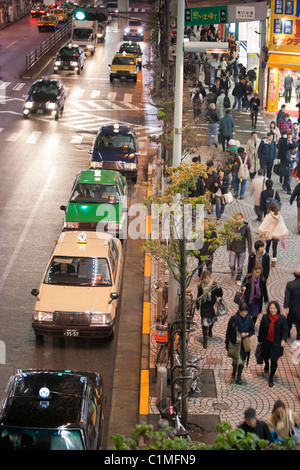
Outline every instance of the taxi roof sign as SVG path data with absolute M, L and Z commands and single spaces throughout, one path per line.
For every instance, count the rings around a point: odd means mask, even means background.
M 86 244 L 87 242 L 87 238 L 85 233 L 83 232 L 79 234 L 78 237 L 78 243 L 81 244 Z

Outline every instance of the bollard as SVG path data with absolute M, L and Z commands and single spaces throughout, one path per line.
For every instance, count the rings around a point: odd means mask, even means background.
M 156 403 L 160 410 L 161 409 L 165 409 L 167 405 L 167 368 L 163 366 L 159 366 L 157 370 L 157 394 Z

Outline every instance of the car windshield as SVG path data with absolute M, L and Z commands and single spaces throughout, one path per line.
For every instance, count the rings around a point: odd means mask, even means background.
M 67 47 L 60 50 L 58 56 L 60 58 L 71 58 L 76 59 L 80 56 L 79 55 L 78 51 L 72 48 L 69 48 Z
M 84 446 L 81 433 L 79 430 L 51 429 L 40 429 L 5 426 L 0 426 L 0 450 L 84 450 Z
M 130 150 L 134 151 L 135 149 L 133 137 L 130 135 L 120 135 L 116 134 L 118 135 L 99 135 L 96 140 L 95 147 L 97 150 L 112 149 L 121 149 Z
M 45 102 L 50 101 L 55 102 L 57 98 L 59 95 L 59 90 L 56 85 L 52 84 L 37 84 L 39 85 L 34 85 L 29 95 L 30 99 L 34 101 Z
M 141 50 L 139 46 L 127 45 L 122 45 L 120 48 L 120 52 L 124 52 L 134 54 L 141 54 Z
M 95 204 L 100 203 L 104 204 L 107 203 L 113 204 L 115 203 L 119 203 L 120 199 L 120 194 L 117 185 L 108 185 L 92 184 L 78 183 L 75 188 L 70 199 L 70 203 L 91 203 Z
M 134 59 L 131 57 L 114 57 L 113 61 L 112 62 L 113 65 L 134 65 L 135 63 Z
M 129 22 L 129 26 L 139 26 L 139 27 L 141 26 L 141 22 L 138 20 L 130 20 Z
M 80 29 L 81 28 L 75 28 L 73 31 L 73 39 L 77 40 L 84 39 L 82 40 L 89 39 L 92 35 L 93 34 L 91 30 L 92 29 L 86 28 L 88 29 L 84 28 Z
M 81 258 L 64 257 L 54 256 L 47 271 L 44 281 L 45 284 L 58 285 L 81 286 L 105 286 L 112 285 L 110 271 L 108 261 L 106 258 L 97 258 L 99 257 L 89 258 L 85 257 Z

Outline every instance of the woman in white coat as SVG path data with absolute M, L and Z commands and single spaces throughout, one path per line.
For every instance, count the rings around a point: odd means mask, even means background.
M 262 239 L 266 241 L 266 252 L 269 253 L 270 247 L 272 243 L 273 256 L 271 259 L 271 266 L 274 267 L 276 266 L 277 256 L 277 248 L 279 240 L 284 239 L 288 234 L 288 230 L 286 226 L 282 216 L 277 205 L 275 204 L 269 204 L 268 208 L 267 213 L 261 225 L 257 229 Z

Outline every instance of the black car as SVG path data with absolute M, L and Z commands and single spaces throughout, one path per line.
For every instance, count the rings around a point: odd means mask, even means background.
M 34 82 L 29 91 L 24 103 L 23 110 L 23 114 L 24 118 L 28 118 L 30 114 L 54 116 L 56 120 L 58 120 L 63 110 L 66 96 L 66 92 L 65 88 L 60 80 L 52 79 L 41 79 Z
M 0 412 L 0 450 L 98 450 L 101 446 L 101 431 L 104 408 L 103 381 L 100 373 L 93 373 L 56 370 L 30 370 L 17 370 L 11 377 L 8 383 Z
M 76 71 L 79 76 L 83 68 L 85 60 L 85 54 L 83 50 L 80 46 L 70 44 L 61 48 L 58 53 L 54 61 L 54 73 L 56 73 L 60 70 L 71 70 Z
M 135 183 L 137 179 L 139 148 L 137 136 L 132 126 L 120 126 L 116 124 L 114 125 L 110 125 L 102 126 L 97 136 L 92 150 L 88 151 L 91 155 L 90 164 L 90 168 L 100 168 L 118 171 L 126 177 L 131 178 Z
M 37 4 L 33 5 L 30 12 L 32 16 L 32 18 L 39 17 L 40 17 L 48 13 L 49 10 L 47 6 L 41 3 L 42 4 Z

